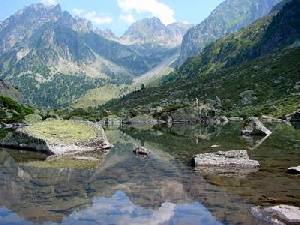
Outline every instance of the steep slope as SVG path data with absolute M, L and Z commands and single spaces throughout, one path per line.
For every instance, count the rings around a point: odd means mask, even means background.
M 120 100 L 114 100 L 100 110 L 109 110 L 115 113 L 129 109 L 135 113 L 146 112 L 158 106 L 162 107 L 162 111 L 175 110 L 182 107 L 193 106 L 196 98 L 201 102 L 210 102 L 218 96 L 223 113 L 230 116 L 249 116 L 265 114 L 281 116 L 295 111 L 300 104 L 300 91 L 299 87 L 300 79 L 300 4 L 299 0 L 292 0 L 283 7 L 276 7 L 269 16 L 261 19 L 252 25 L 235 34 L 230 35 L 211 44 L 197 57 L 191 59 L 171 76 L 177 75 L 177 82 L 169 82 L 157 88 L 148 88 L 133 93 L 124 97 Z
M 22 101 L 22 97 L 20 92 L 14 87 L 8 83 L 2 80 L 0 80 L 0 96 L 5 96 L 17 101 Z
M 259 18 L 264 16 L 268 14 L 274 5 L 281 1 L 279 0 L 226 0 L 218 6 L 210 15 L 207 19 L 206 19 L 200 24 L 190 29 L 184 37 L 181 48 L 181 53 L 179 58 L 177 64 L 180 65 L 186 61 L 190 57 L 197 55 L 204 48 L 209 44 L 219 38 L 226 35 L 226 34 L 236 32 L 242 28 L 247 26 Z
M 126 44 L 143 45 L 147 44 L 158 45 L 166 47 L 172 47 L 170 48 L 176 47 L 180 45 L 183 37 L 186 32 L 192 25 L 181 23 L 175 23 L 165 26 L 158 18 L 152 17 L 154 18 L 147 18 L 136 22 L 129 27 L 129 28 L 121 38 L 121 42 Z
M 146 54 L 142 51 L 138 51 L 135 46 L 126 46 L 114 41 L 106 39 L 93 30 L 92 24 L 88 21 L 77 17 L 73 17 L 67 12 L 63 12 L 59 5 L 50 7 L 40 4 L 36 4 L 25 8 L 1 23 L 0 36 L 0 79 L 7 80 L 20 88 L 27 102 L 48 107 L 56 107 L 65 106 L 84 94 L 89 90 L 108 83 L 122 84 L 131 82 L 133 78 L 150 70 L 160 63 L 164 58 L 173 54 L 170 50 L 160 49 L 157 56 Z
M 14 87 L 8 83 L 2 80 L 0 80 L 0 129 L 1 127 L 1 123 L 12 123 L 19 122 L 24 119 L 25 116 L 34 112 L 34 109 L 30 107 L 26 106 L 21 103 L 22 99 L 22 97 L 17 88 Z M 0 135 L 1 137 L 1 133 L 0 131 Z
M 199 76 L 204 76 L 210 73 L 216 73 L 222 69 L 237 65 L 249 60 L 259 57 L 266 54 L 274 52 L 290 45 L 296 47 L 300 37 L 300 5 L 299 1 L 291 1 L 285 5 L 283 9 L 281 7 L 284 5 L 279 4 L 269 15 L 259 20 L 255 23 L 237 33 L 231 34 L 214 42 L 204 49 L 201 55 L 192 58 L 183 64 L 175 73 L 170 75 L 166 80 L 183 79 Z

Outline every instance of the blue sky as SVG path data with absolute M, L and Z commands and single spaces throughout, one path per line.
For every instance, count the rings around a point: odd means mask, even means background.
M 59 3 L 63 9 L 79 16 L 84 17 L 92 21 L 94 25 L 100 28 L 109 28 L 118 35 L 121 35 L 128 27 L 131 23 L 142 18 L 155 16 L 161 19 L 163 23 L 168 24 L 174 22 L 179 21 L 197 24 L 207 17 L 214 8 L 224 0 L 0 0 L 0 20 L 3 20 L 25 6 L 34 3 L 42 2 L 45 4 L 51 5 Z

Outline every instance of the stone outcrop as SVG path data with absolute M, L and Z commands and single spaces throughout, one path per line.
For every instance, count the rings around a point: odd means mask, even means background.
M 259 206 L 251 208 L 251 212 L 253 216 L 268 223 L 276 225 L 285 225 L 300 224 L 300 208 L 292 206 L 284 205 L 279 205 L 277 206 L 264 208 Z
M 226 173 L 243 173 L 249 171 L 256 171 L 260 166 L 258 161 L 249 159 L 249 157 L 246 150 L 233 150 L 229 151 L 221 151 L 214 153 L 207 153 L 196 155 L 193 160 L 196 167 L 203 170 L 207 172 Z
M 245 121 L 242 131 L 242 134 L 245 135 L 271 135 L 272 132 L 267 128 L 264 125 L 259 119 L 255 117 L 252 117 L 248 119 Z

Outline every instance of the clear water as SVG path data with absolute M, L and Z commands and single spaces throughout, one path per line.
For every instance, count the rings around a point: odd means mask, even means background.
M 120 129 L 107 128 L 106 132 L 110 140 L 115 146 L 105 157 L 102 163 L 96 168 L 86 169 L 64 168 L 51 168 L 33 167 L 27 162 L 45 159 L 44 155 L 20 151 L 4 149 L 0 150 L 0 225 L 47 224 L 86 225 L 103 224 L 123 224 L 127 225 L 136 224 L 150 225 L 163 224 L 195 225 L 236 224 L 265 224 L 254 219 L 249 212 L 250 207 L 257 205 L 265 206 L 279 204 L 286 204 L 300 206 L 300 176 L 286 175 L 286 168 L 300 164 L 300 131 L 290 126 L 279 124 L 270 126 L 274 132 L 269 138 L 256 148 L 252 149 L 260 140 L 243 139 L 239 134 L 240 124 L 235 124 L 222 127 L 183 126 L 153 128 L 143 127 L 128 127 Z M 194 154 L 224 150 L 237 150 L 246 148 L 251 158 L 258 160 L 261 164 L 260 170 L 253 173 L 235 176 L 228 176 L 205 173 L 193 169 L 190 165 L 190 161 Z M 151 150 L 151 155 L 147 158 L 138 157 L 132 153 L 135 145 L 142 145 Z M 220 145 L 220 148 L 211 148 L 212 145 Z

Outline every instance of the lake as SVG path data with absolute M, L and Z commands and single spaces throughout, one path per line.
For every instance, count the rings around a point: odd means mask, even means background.
M 106 224 L 180 225 L 259 224 L 265 224 L 252 217 L 250 213 L 250 208 L 257 205 L 268 206 L 284 204 L 300 206 L 300 177 L 286 174 L 287 168 L 300 165 L 300 133 L 299 126 L 291 126 L 283 124 L 266 125 L 274 132 L 269 138 L 263 141 L 258 138 L 245 138 L 240 135 L 240 124 L 235 123 L 224 126 L 207 127 L 200 125 L 176 125 L 172 127 L 149 127 L 145 126 L 116 128 L 110 127 L 106 128 L 107 137 L 115 147 L 106 154 L 101 163 L 95 167 L 87 168 L 67 168 L 60 168 L 41 166 L 46 156 L 38 153 L 5 149 L 0 149 L 0 225 L 46 224 L 83 225 Z M 224 150 L 240 150 L 247 149 L 251 159 L 259 160 L 261 166 L 259 171 L 247 174 L 217 174 L 196 169 L 191 166 L 191 160 L 193 156 L 200 153 Z M 132 153 L 135 146 L 143 146 L 151 151 L 150 157 L 141 157 Z M 39 166 L 34 166 L 33 162 L 40 162 Z M 212 148 L 213 144 L 219 147 Z

